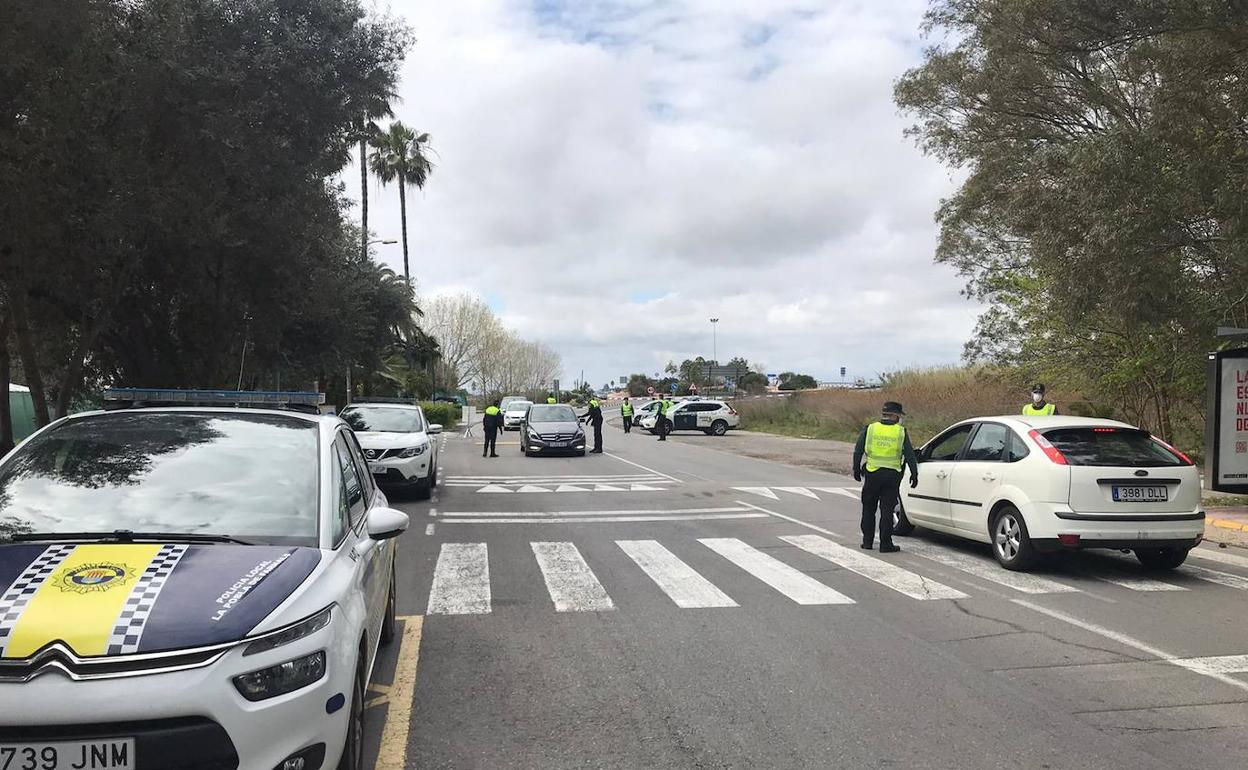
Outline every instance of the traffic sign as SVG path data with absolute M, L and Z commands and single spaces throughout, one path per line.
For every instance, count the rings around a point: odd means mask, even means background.
M 678 384 L 673 382 L 670 386 L 670 390 L 672 394 L 676 394 L 678 390 Z
M 651 386 L 647 388 L 647 394 L 653 396 L 656 392 L 654 387 L 652 386 Z

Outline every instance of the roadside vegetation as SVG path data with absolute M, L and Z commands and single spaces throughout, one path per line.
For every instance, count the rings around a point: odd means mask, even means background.
M 936 212 L 941 231 L 936 258 L 967 278 L 967 294 L 989 305 L 965 351 L 968 362 L 989 362 L 1046 383 L 1062 403 L 1062 393 L 1079 392 L 1186 449 L 1198 446 L 1204 419 L 1205 353 L 1220 347 L 1215 327 L 1248 325 L 1248 136 L 1247 7 L 1236 3 L 1147 2 L 1109 3 L 1096 0 L 933 0 L 927 18 L 928 43 L 923 62 L 896 83 L 895 102 L 915 120 L 910 133 L 924 150 L 959 171 L 963 184 Z

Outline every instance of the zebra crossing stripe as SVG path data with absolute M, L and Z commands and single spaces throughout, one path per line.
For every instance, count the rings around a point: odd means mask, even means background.
M 491 612 L 491 595 L 488 562 L 488 550 L 486 543 L 443 543 L 435 569 L 426 614 L 484 614 Z
M 737 603 L 709 581 L 655 540 L 622 540 L 615 542 L 659 587 L 679 608 L 737 607 Z
M 1096 579 L 1116 585 L 1129 590 L 1147 592 L 1186 591 L 1185 587 L 1159 581 L 1150 578 L 1124 575 L 1120 576 L 1099 575 L 1091 575 Z
M 758 550 L 735 538 L 699 538 L 701 543 L 795 602 L 802 605 L 831 604 L 851 604 L 855 601 L 786 564 Z
M 801 535 L 797 536 L 784 536 L 780 539 L 819 557 L 839 565 L 871 580 L 917 600 L 956 599 L 968 598 L 967 594 L 890 563 L 849 548 L 817 535 Z
M 530 544 L 557 612 L 598 611 L 614 610 L 615 606 L 607 593 L 573 543 L 567 542 L 532 542 Z
M 910 540 L 906 549 L 922 557 L 967 573 L 979 578 L 1028 594 L 1066 593 L 1081 592 L 1078 588 L 1036 575 L 1006 570 L 1000 567 L 995 561 Z
M 1186 564 L 1179 569 L 1180 574 L 1188 574 L 1201 580 L 1241 590 L 1248 590 L 1248 579 L 1237 575 L 1188 564 Z
M 1245 568 L 1248 568 L 1248 558 L 1227 553 L 1222 550 L 1211 548 L 1198 547 L 1193 549 L 1189 552 L 1189 556 L 1223 563 Z

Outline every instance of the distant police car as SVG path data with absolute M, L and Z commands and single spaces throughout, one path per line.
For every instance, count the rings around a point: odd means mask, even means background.
M 318 394 L 119 390 L 108 393 L 110 410 L 63 418 L 35 434 L 0 462 L 0 768 L 89 768 L 117 770 L 360 768 L 362 761 L 364 693 L 378 646 L 395 636 L 394 540 L 409 524 L 375 487 L 359 446 L 346 422 L 317 413 Z M 274 408 L 240 408 L 257 400 Z
M 438 483 L 438 444 L 434 437 L 441 433 L 442 425 L 428 423 L 422 408 L 410 400 L 396 399 L 371 399 L 356 402 L 342 410 L 340 415 L 355 432 L 371 471 L 379 485 L 392 489 L 414 489 L 418 497 L 426 500 Z
M 666 415 L 671 422 L 670 429 L 674 431 L 695 430 L 718 436 L 724 435 L 728 430 L 738 428 L 740 424 L 740 416 L 730 405 L 722 401 L 698 398 L 676 402 Z M 640 426 L 652 433 L 657 433 L 657 409 L 648 404 L 644 414 L 639 419 Z

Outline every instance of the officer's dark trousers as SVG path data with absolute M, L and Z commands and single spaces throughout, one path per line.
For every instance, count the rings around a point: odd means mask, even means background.
M 863 544 L 871 544 L 874 539 L 877 507 L 879 511 L 879 525 L 880 545 L 892 545 L 893 525 L 893 513 L 897 503 L 902 474 L 898 471 L 887 468 L 881 468 L 871 472 L 866 472 L 861 495 L 862 508 L 861 527 Z
M 623 424 L 623 429 L 625 433 L 631 433 L 632 417 L 630 416 L 625 416 L 622 418 Z
M 602 452 L 602 422 L 592 422 L 594 445 L 592 452 Z
M 484 434 L 483 456 L 496 454 L 496 445 L 497 431 L 493 430 L 487 430 Z
M 659 435 L 659 441 L 666 441 L 666 438 L 669 431 L 669 422 L 665 416 L 659 416 L 656 421 L 656 425 Z

